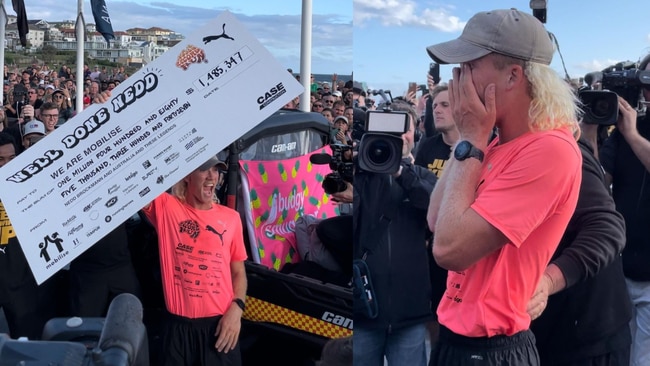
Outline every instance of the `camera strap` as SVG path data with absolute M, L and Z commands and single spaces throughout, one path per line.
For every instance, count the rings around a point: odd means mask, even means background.
M 366 245 L 360 248 L 361 250 L 361 259 L 365 260 L 376 248 L 380 241 L 381 236 L 386 233 L 390 234 L 390 224 L 392 220 L 392 215 L 397 211 L 397 201 L 393 196 L 393 178 L 389 176 L 387 180 L 388 182 L 388 194 L 382 194 L 385 187 L 384 181 L 381 182 L 379 186 L 379 192 L 373 192 L 372 198 L 368 197 L 370 199 L 378 199 L 375 197 L 386 197 L 382 200 L 381 198 L 379 202 L 388 200 L 387 204 L 383 204 L 380 211 L 381 214 L 378 221 L 372 225 L 368 233 L 365 233 L 369 236 L 369 240 L 365 241 Z M 359 205 L 358 217 L 362 218 L 364 213 L 363 210 L 364 204 Z M 368 183 L 374 178 L 369 176 L 369 180 L 364 179 L 364 188 L 368 188 L 369 184 Z M 355 220 L 355 233 L 358 228 L 360 220 Z

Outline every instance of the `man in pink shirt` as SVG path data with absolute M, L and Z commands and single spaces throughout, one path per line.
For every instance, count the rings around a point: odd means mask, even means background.
M 247 285 L 244 262 L 246 257 L 241 220 L 238 212 L 217 203 L 215 191 L 224 163 L 213 157 L 172 187 L 172 194 L 163 193 L 143 209 L 158 233 L 160 260 L 165 301 L 169 316 L 163 336 L 162 365 L 241 365 L 241 356 L 238 343 Z
M 532 313 L 535 318 L 544 310 L 544 302 L 534 309 L 526 309 L 532 295 L 553 287 L 544 271 L 575 209 L 581 178 L 581 154 L 574 137 L 579 133 L 576 98 L 571 89 L 549 66 L 555 49 L 542 23 L 531 15 L 512 9 L 478 13 L 470 19 L 459 39 L 428 47 L 427 51 L 434 61 L 442 64 L 457 63 L 449 89 L 450 101 L 460 138 L 453 148 L 453 154 L 431 196 L 427 219 L 434 236 L 433 255 L 439 265 L 448 270 L 447 289 L 436 311 L 441 326 L 439 342 L 433 347 L 430 365 L 532 365 L 540 364 L 534 337 L 529 329 Z M 499 135 L 488 145 L 489 137 L 495 126 Z

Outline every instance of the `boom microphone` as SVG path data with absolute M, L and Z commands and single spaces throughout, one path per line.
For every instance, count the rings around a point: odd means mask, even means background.
M 386 93 L 391 95 L 390 90 L 386 90 L 380 89 L 378 92 L 380 96 L 381 96 L 384 101 L 388 101 L 388 98 L 386 97 Z
M 329 164 L 332 162 L 332 158 L 329 154 L 325 153 L 317 153 L 310 155 L 309 161 L 313 164 L 320 165 L 324 165 Z
M 392 99 L 392 95 L 390 90 L 378 89 L 380 90 L 368 90 L 368 95 L 372 94 L 373 96 L 380 95 L 384 102 L 388 103 L 390 104 Z M 391 96 L 390 99 L 385 95 L 387 94 Z
M 142 305 L 136 296 L 128 293 L 122 293 L 114 298 L 109 307 L 105 320 L 104 328 L 101 334 L 98 347 L 102 350 L 99 356 L 102 365 L 131 365 L 135 366 L 142 365 L 147 365 L 149 356 L 146 329 L 142 321 L 143 317 L 143 309 Z
M 385 98 L 385 93 L 391 94 L 391 91 L 389 90 L 378 89 L 380 90 L 376 90 L 368 91 L 374 96 L 379 95 Z

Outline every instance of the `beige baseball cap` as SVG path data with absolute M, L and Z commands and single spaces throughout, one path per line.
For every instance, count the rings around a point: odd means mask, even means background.
M 550 35 L 539 20 L 532 15 L 513 8 L 506 10 L 495 10 L 477 13 L 467 23 L 460 37 L 454 40 L 427 47 L 427 52 L 432 59 L 441 64 L 453 64 L 466 62 L 478 59 L 490 53 L 496 53 L 528 61 L 549 65 L 552 59 L 554 48 Z

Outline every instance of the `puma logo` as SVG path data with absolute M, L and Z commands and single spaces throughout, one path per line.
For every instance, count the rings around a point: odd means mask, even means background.
M 5 250 L 7 249 L 3 246 L 0 246 L 0 251 L 4 254 L 6 254 Z
M 203 40 L 204 44 L 206 44 L 214 40 L 216 40 L 220 38 L 224 38 L 229 39 L 234 41 L 234 38 L 233 38 L 229 36 L 225 33 L 225 28 L 226 24 L 224 22 L 222 29 L 223 30 L 222 34 L 218 35 L 208 36 L 204 37 Z
M 225 228 L 224 231 L 221 233 L 217 232 L 216 229 L 215 229 L 209 225 L 207 225 L 206 230 L 207 230 L 213 233 L 218 236 L 219 236 L 222 246 L 224 246 L 223 235 L 227 230 Z

